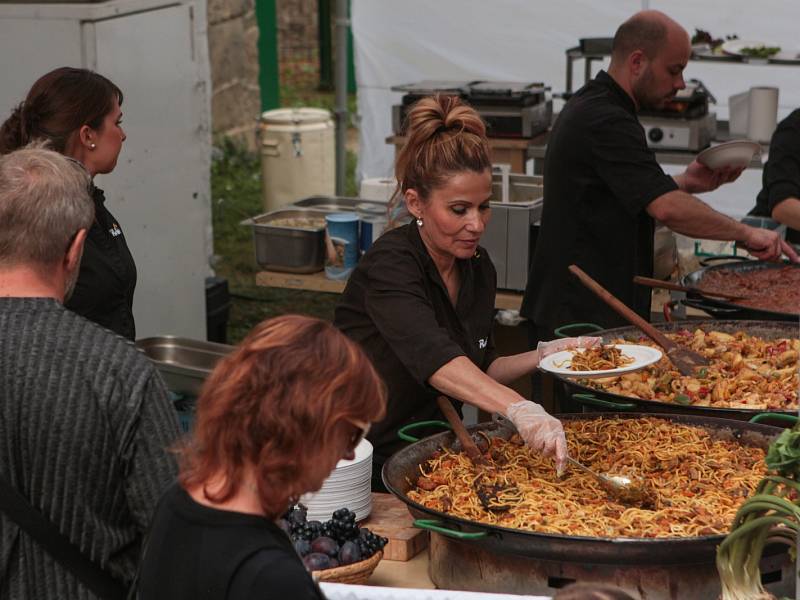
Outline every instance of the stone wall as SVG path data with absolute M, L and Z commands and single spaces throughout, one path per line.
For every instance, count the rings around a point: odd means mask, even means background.
M 252 150 L 255 146 L 255 134 L 261 106 L 259 84 L 258 29 L 255 11 L 256 0 L 208 0 L 208 37 L 212 85 L 212 125 L 215 139 L 224 136 L 232 137 Z M 315 90 L 319 82 L 318 61 L 318 0 L 276 0 L 276 11 L 281 84 L 295 93 L 299 90 Z M 281 98 L 284 104 L 292 98 Z
M 208 37 L 212 85 L 212 125 L 215 139 L 222 136 L 232 137 L 252 150 L 255 149 L 255 132 L 260 109 L 258 45 L 258 30 L 255 12 L 255 0 L 208 0 Z

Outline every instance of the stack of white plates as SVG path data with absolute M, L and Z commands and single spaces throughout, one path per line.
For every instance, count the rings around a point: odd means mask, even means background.
M 302 496 L 300 500 L 308 509 L 307 520 L 325 521 L 331 519 L 332 513 L 339 508 L 347 508 L 355 513 L 358 521 L 367 517 L 371 510 L 371 478 L 373 447 L 370 442 L 364 438 L 355 449 L 355 458 L 351 460 L 340 460 L 335 468 L 318 492 Z

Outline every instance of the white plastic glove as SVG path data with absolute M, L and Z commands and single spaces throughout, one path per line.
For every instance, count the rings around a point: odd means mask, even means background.
M 563 338 L 550 341 L 540 341 L 537 346 L 537 349 L 540 361 L 548 355 L 565 350 L 576 348 L 589 348 L 600 344 L 603 340 L 599 337 L 582 336 L 578 337 Z
M 540 405 L 528 400 L 523 400 L 512 404 L 508 408 L 506 416 L 514 425 L 526 444 L 534 450 L 548 456 L 554 456 L 559 476 L 566 466 L 568 452 L 564 431 L 561 422 L 547 413 Z

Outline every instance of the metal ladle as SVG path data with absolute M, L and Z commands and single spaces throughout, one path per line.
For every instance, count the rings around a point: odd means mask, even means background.
M 644 481 L 640 478 L 630 478 L 625 476 L 599 473 L 582 464 L 571 457 L 567 457 L 568 462 L 591 475 L 601 482 L 604 488 L 622 502 L 626 504 L 634 504 L 641 505 L 646 503 L 649 496 Z

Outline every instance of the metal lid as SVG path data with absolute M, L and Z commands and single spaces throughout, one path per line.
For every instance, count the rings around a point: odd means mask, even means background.
M 261 120 L 267 123 L 284 125 L 293 124 L 300 124 L 323 123 L 329 121 L 332 117 L 330 112 L 324 109 L 312 108 L 282 108 L 264 112 L 261 116 Z

